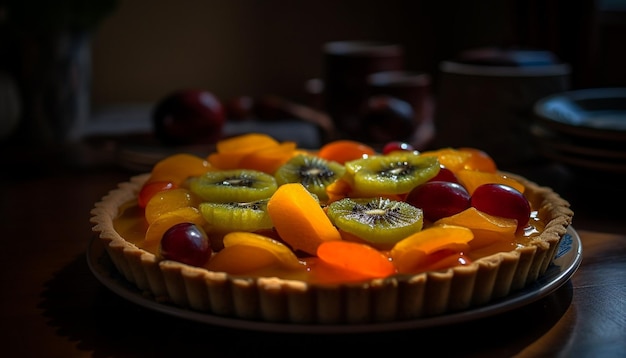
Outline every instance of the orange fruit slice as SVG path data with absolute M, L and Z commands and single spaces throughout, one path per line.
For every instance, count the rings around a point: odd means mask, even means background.
M 270 198 L 267 205 L 267 210 L 277 232 L 284 241 L 295 250 L 301 250 L 311 255 L 316 255 L 318 246 L 323 242 L 327 241 L 340 240 L 341 236 L 338 230 L 332 223 L 319 203 L 301 183 L 288 183 L 280 186 Z

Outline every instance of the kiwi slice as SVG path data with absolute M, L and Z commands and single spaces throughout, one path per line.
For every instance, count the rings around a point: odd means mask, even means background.
M 331 203 L 327 208 L 327 214 L 335 226 L 344 232 L 363 240 L 380 249 L 389 249 L 397 242 L 422 229 L 423 225 L 423 210 L 402 201 L 397 201 L 380 197 L 375 198 L 345 198 Z
M 345 165 L 347 176 L 352 183 L 355 194 L 362 197 L 384 195 L 404 194 L 409 192 L 417 186 L 436 176 L 440 170 L 440 166 L 437 158 L 433 156 L 421 156 L 412 152 L 384 155 L 378 155 L 346 162 Z
M 270 229 L 274 227 L 267 211 L 267 203 L 269 199 L 262 199 L 251 202 L 234 202 L 222 203 L 204 202 L 199 205 L 199 209 L 202 215 L 209 225 L 210 231 L 214 231 L 222 233 L 236 231 L 243 231 L 252 232 L 264 229 Z
M 277 183 L 273 176 L 260 171 L 245 169 L 234 169 L 236 170 L 214 171 L 210 171 L 198 177 L 191 178 L 188 182 L 189 189 L 204 201 L 218 203 L 241 202 L 250 202 L 268 198 L 277 190 Z
M 345 172 L 345 167 L 341 164 L 337 162 L 327 160 L 313 155 L 301 154 L 295 156 L 280 167 L 274 174 L 278 185 L 299 182 L 310 192 L 316 195 L 320 201 L 325 201 L 329 198 L 326 192 L 326 187 L 338 179 L 342 177 Z

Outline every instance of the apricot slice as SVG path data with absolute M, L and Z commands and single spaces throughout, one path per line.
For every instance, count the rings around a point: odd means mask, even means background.
M 224 272 L 235 275 L 240 275 L 258 273 L 259 270 L 266 269 L 277 265 L 278 260 L 271 252 L 259 247 L 248 245 L 237 245 L 222 249 L 214 255 L 204 267 L 211 271 Z
M 471 154 L 470 158 L 466 161 L 464 165 L 464 169 L 476 170 L 495 173 L 497 170 L 497 166 L 495 162 L 491 156 L 484 151 L 476 148 L 468 147 L 462 147 L 457 149 L 463 152 L 467 152 Z
M 175 188 L 177 189 L 166 190 L 158 192 L 150 199 L 145 207 L 145 217 L 148 223 L 150 224 L 163 214 L 183 207 L 197 207 L 201 202 L 200 198 L 185 188 Z
M 495 173 L 478 171 L 474 170 L 462 169 L 455 173 L 459 181 L 471 195 L 476 188 L 484 184 L 494 183 L 506 185 L 512 187 L 522 193 L 524 193 L 525 189 L 524 185 L 512 178 L 506 175 L 506 174 L 494 172 Z
M 370 146 L 360 142 L 351 140 L 335 140 L 323 145 L 319 150 L 317 154 L 320 157 L 324 159 L 334 161 L 343 164 L 348 161 L 365 158 L 376 154 L 376 151 Z
M 216 152 L 210 154 L 207 159 L 214 166 L 220 169 L 235 169 L 240 168 L 240 161 L 249 154 L 261 150 L 278 146 L 279 142 L 268 135 L 257 133 L 250 133 L 221 140 L 216 145 Z
M 470 249 L 468 244 L 474 237 L 473 232 L 469 229 L 464 227 L 452 225 L 441 225 L 439 226 L 432 226 L 428 228 L 411 235 L 395 244 L 390 253 L 391 260 L 400 273 L 410 273 L 418 271 L 419 268 L 434 260 L 427 256 L 439 253 L 444 252 L 446 256 L 455 253 L 464 251 Z
M 273 174 L 282 165 L 292 158 L 296 152 L 296 142 L 287 141 L 274 146 L 258 150 L 248 154 L 239 160 L 239 168 L 256 170 L 264 172 L 268 174 Z
M 207 268 L 214 271 L 221 271 L 233 274 L 240 274 L 276 266 L 280 268 L 291 270 L 303 270 L 307 268 L 304 265 L 288 247 L 280 242 L 265 236 L 248 232 L 232 232 L 224 236 L 224 248 L 213 257 L 208 264 Z
M 453 225 L 442 224 L 438 226 L 432 226 L 409 236 L 395 244 L 391 251 L 392 257 L 400 253 L 405 250 L 418 249 L 422 251 L 426 254 L 430 254 L 436 251 L 444 249 L 453 249 L 457 251 L 462 251 L 459 249 L 467 248 L 466 244 L 475 237 L 469 228 Z
M 495 173 L 497 169 L 495 162 L 487 153 L 476 148 L 466 147 L 456 149 L 452 148 L 444 148 L 436 150 L 422 152 L 420 155 L 427 156 L 436 156 L 441 164 L 455 173 L 460 170 L 464 169 Z
M 248 133 L 221 140 L 216 143 L 216 149 L 218 153 L 231 152 L 251 152 L 260 149 L 274 146 L 280 144 L 277 140 L 268 135 L 260 133 Z
M 421 152 L 420 155 L 423 156 L 433 156 L 438 158 L 440 164 L 449 169 L 453 172 L 463 169 L 466 162 L 471 158 L 472 154 L 468 152 L 464 152 L 453 148 L 443 148 L 441 149 Z
M 371 278 L 386 277 L 395 273 L 395 267 L 383 253 L 368 245 L 354 242 L 344 241 L 328 241 L 320 244 L 317 250 L 317 256 L 323 261 L 338 269 L 350 271 L 366 278 Z
M 154 195 L 162 191 L 165 191 L 177 188 L 178 185 L 170 181 L 154 181 L 152 182 L 146 182 L 141 188 L 139 193 L 137 202 L 139 207 L 144 208 Z
M 213 169 L 212 165 L 204 158 L 191 154 L 182 153 L 169 156 L 154 165 L 147 183 L 170 181 L 179 186 L 188 177 L 201 175 Z
M 493 216 L 480 211 L 473 207 L 471 207 L 457 214 L 437 220 L 433 225 L 454 225 L 468 228 L 474 233 L 474 239 L 468 243 L 473 248 L 479 248 L 498 241 L 506 241 L 513 242 L 515 239 L 515 235 L 517 228 L 517 220 L 513 219 Z
M 300 183 L 288 183 L 280 186 L 270 198 L 267 205 L 267 209 L 273 224 L 280 237 L 295 250 L 300 250 L 312 255 L 316 255 L 318 246 L 323 242 L 342 239 L 340 233 L 330 220 L 316 198 Z

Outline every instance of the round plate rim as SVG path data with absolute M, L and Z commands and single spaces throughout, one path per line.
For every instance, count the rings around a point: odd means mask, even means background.
M 502 299 L 483 306 L 445 315 L 402 321 L 361 324 L 302 324 L 255 321 L 219 316 L 162 303 L 142 294 L 140 290 L 130 287 L 129 283 L 120 281 L 123 279 L 110 276 L 114 267 L 106 267 L 99 260 L 106 257 L 102 241 L 95 236 L 89 241 L 86 253 L 87 263 L 95 278 L 111 291 L 125 299 L 142 307 L 187 320 L 230 328 L 279 333 L 304 333 L 325 334 L 377 332 L 424 328 L 454 324 L 478 319 L 506 312 L 527 305 L 540 299 L 555 291 L 568 281 L 578 268 L 582 260 L 582 244 L 578 233 L 570 225 L 557 251 L 555 262 L 537 282 Z M 569 242 L 571 246 L 559 254 L 562 245 Z M 564 240 L 569 237 L 572 241 Z
M 545 109 L 547 104 L 560 98 L 569 100 L 574 102 L 587 99 L 593 99 L 626 98 L 626 88 L 618 87 L 609 87 L 605 88 L 595 88 L 575 90 L 552 94 L 542 98 L 535 102 L 533 106 L 533 113 L 541 122 L 556 130 L 573 135 L 591 138 L 610 140 L 622 140 L 626 138 L 626 130 L 616 129 L 608 127 L 597 127 L 589 125 L 585 123 L 575 124 L 557 117 L 550 116 Z

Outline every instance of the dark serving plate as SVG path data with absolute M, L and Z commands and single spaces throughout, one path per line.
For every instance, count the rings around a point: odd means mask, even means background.
M 570 91 L 556 94 L 545 97 L 536 102 L 533 109 L 535 115 L 539 122 L 548 127 L 561 133 L 583 139 L 624 142 L 626 149 L 626 109 L 626 88 L 593 88 Z

